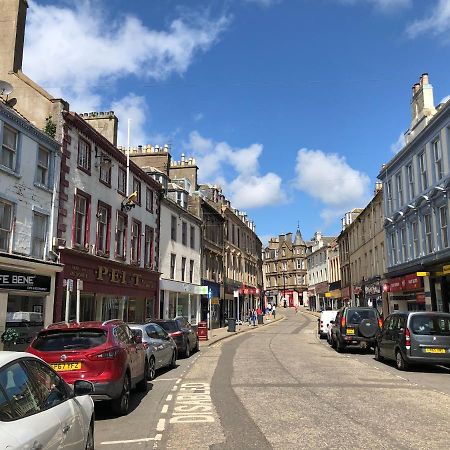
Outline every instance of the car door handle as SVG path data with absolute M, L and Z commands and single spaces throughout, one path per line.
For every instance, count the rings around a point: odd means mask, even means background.
M 62 429 L 63 434 L 67 434 L 71 427 L 70 425 L 65 425 Z
M 33 446 L 32 445 L 31 450 L 41 450 L 43 449 L 43 445 L 38 441 L 34 441 Z

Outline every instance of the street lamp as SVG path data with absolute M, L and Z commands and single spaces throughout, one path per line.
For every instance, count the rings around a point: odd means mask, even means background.
M 283 273 L 283 300 L 284 304 L 283 307 L 286 303 L 286 296 L 285 298 L 286 292 L 285 294 L 286 286 L 286 275 L 287 274 Z

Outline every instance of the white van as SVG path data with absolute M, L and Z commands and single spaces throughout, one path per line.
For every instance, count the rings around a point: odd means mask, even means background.
M 318 318 L 318 334 L 321 339 L 326 338 L 327 336 L 327 331 L 330 324 L 330 321 L 334 321 L 336 317 L 337 311 L 335 310 L 329 310 L 325 311 L 321 311 L 320 318 Z

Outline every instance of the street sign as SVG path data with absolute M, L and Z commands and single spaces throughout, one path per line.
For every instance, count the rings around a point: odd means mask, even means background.
M 425 277 L 430 275 L 430 273 L 428 272 L 418 272 L 417 271 L 416 276 L 421 277 Z
M 239 290 L 234 290 L 233 295 L 236 299 L 237 298 L 239 297 Z

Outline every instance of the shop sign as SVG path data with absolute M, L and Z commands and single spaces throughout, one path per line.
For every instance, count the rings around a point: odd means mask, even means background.
M 51 277 L 32 274 L 6 271 L 0 270 L 0 289 L 18 290 L 50 293 L 50 285 Z
M 326 294 L 324 293 L 328 292 L 328 283 L 326 282 L 321 282 L 323 283 L 319 283 L 315 286 L 315 290 L 317 294 Z
M 341 298 L 341 289 L 337 289 L 330 291 L 330 297 L 336 299 Z
M 390 280 L 389 285 L 389 291 L 392 292 L 399 292 L 403 291 L 403 281 L 402 277 L 397 277 L 399 278 L 394 278 Z
M 364 289 L 365 291 L 365 295 L 367 296 L 380 295 L 381 291 L 381 287 L 379 282 L 374 283 L 365 285 Z
M 200 286 L 200 294 L 203 295 L 207 295 L 208 293 L 208 286 Z
M 246 287 L 244 288 L 240 288 L 239 290 L 240 294 L 249 295 L 259 295 L 259 289 L 255 288 L 250 288 Z
M 326 292 L 325 295 L 326 298 L 331 298 L 332 297 L 331 292 Z
M 445 276 L 446 275 L 450 274 L 450 265 L 445 265 L 446 266 L 443 266 L 442 272 Z
M 212 298 L 211 301 L 211 305 L 219 305 L 220 301 L 219 302 L 219 298 L 215 297 L 216 298 Z
M 347 298 L 347 300 L 350 296 L 350 288 L 349 286 L 342 288 L 342 298 Z
M 404 277 L 404 290 L 408 291 L 413 290 L 419 289 L 422 287 L 421 282 L 421 277 L 419 277 L 415 274 L 411 274 Z

